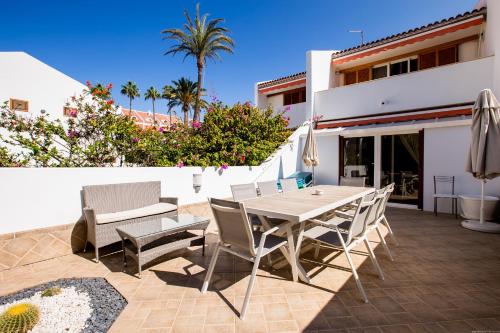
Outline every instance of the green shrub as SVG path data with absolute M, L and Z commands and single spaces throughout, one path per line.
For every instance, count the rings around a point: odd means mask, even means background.
M 229 166 L 258 165 L 270 156 L 275 149 L 287 139 L 291 132 L 287 127 L 289 119 L 282 113 L 275 114 L 271 108 L 264 110 L 254 107 L 249 103 L 227 106 L 217 101 L 207 106 L 204 122 L 193 122 L 189 127 L 178 123 L 168 128 L 158 127 L 143 130 L 136 126 L 131 118 L 118 113 L 111 96 L 111 85 L 97 88 L 88 84 L 89 88 L 81 96 L 72 98 L 73 116 L 65 118 L 65 124 L 58 120 L 53 120 L 47 115 L 31 118 L 20 116 L 10 110 L 6 103 L 0 110 L 0 128 L 5 128 L 11 133 L 5 141 L 23 149 L 20 158 L 30 166 L 55 167 L 78 167 L 133 166 L 213 166 L 225 168 Z
M 55 296 L 61 294 L 62 291 L 61 288 L 56 286 L 57 287 L 51 287 L 44 290 L 41 294 L 42 297 L 50 297 Z
M 10 307 L 0 315 L 0 333 L 25 333 L 32 329 L 36 325 L 39 320 L 40 314 L 38 307 L 32 304 L 26 303 L 20 303 Z

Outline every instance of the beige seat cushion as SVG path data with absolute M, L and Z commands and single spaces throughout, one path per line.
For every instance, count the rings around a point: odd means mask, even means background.
M 158 203 L 152 205 L 130 210 L 123 211 L 111 213 L 97 214 L 96 219 L 97 224 L 102 224 L 120 221 L 136 218 L 164 213 L 176 210 L 177 206 L 173 204 L 167 203 Z

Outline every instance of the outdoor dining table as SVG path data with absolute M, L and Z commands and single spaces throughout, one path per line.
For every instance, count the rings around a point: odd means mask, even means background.
M 244 200 L 245 208 L 247 213 L 257 215 L 266 229 L 271 228 L 271 223 L 270 218 L 289 221 L 281 224 L 286 230 L 290 251 L 290 255 L 281 247 L 281 251 L 286 259 L 292 265 L 292 275 L 294 281 L 298 281 L 298 278 L 309 284 L 309 278 L 305 270 L 300 264 L 299 259 L 300 249 L 303 237 L 305 222 L 333 210 L 357 200 L 374 191 L 374 188 L 328 185 L 318 185 L 299 190 L 286 192 Z M 298 233 L 294 238 L 292 227 L 299 224 Z

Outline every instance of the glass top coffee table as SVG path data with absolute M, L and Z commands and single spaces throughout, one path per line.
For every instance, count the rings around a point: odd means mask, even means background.
M 116 229 L 122 240 L 123 256 L 123 260 L 124 266 L 127 266 L 127 255 L 137 262 L 139 278 L 141 277 L 142 266 L 156 259 L 173 251 L 193 246 L 202 246 L 202 255 L 204 255 L 205 247 L 205 232 L 211 219 L 204 217 L 195 216 L 188 214 L 180 214 L 170 217 L 160 216 L 147 221 L 135 223 L 119 227 Z M 190 231 L 202 231 L 197 234 Z

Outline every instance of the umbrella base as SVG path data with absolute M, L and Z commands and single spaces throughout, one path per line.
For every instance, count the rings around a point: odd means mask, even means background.
M 462 227 L 472 230 L 477 231 L 489 233 L 500 233 L 500 224 L 489 222 L 480 223 L 480 221 L 476 220 L 466 220 L 461 222 Z

